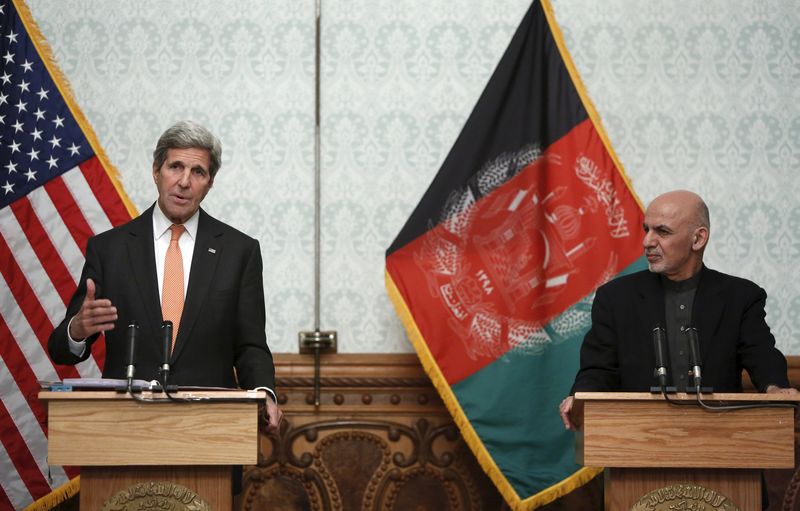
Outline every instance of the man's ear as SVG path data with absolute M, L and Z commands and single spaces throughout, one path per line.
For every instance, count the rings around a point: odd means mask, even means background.
M 701 226 L 696 228 L 693 237 L 692 250 L 698 251 L 704 249 L 708 241 L 709 237 L 709 231 L 707 227 Z

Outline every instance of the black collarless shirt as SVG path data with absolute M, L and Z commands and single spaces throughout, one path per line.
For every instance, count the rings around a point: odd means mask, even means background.
M 661 285 L 664 291 L 666 328 L 670 366 L 668 370 L 672 383 L 680 393 L 686 390 L 690 367 L 688 339 L 684 332 L 692 323 L 692 307 L 696 291 L 700 278 L 700 271 L 688 279 L 681 281 L 673 281 L 661 275 Z

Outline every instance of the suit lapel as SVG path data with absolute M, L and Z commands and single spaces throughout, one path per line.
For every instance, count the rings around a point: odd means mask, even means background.
M 698 331 L 701 359 L 706 361 L 709 356 L 713 338 L 721 321 L 724 310 L 724 301 L 718 296 L 723 290 L 716 273 L 703 266 L 694 301 L 692 315 L 692 322 Z
M 156 342 L 159 338 L 159 330 L 162 319 L 157 279 L 152 221 L 153 206 L 129 224 L 129 236 L 127 240 L 130 273 L 138 291 L 146 318 L 137 318 L 146 337 Z
M 203 304 L 209 294 L 210 286 L 214 276 L 217 262 L 222 254 L 222 233 L 215 226 L 215 221 L 201 209 L 194 249 L 186 297 L 179 330 L 172 359 L 176 360 L 188 343 L 193 329 Z
M 666 328 L 665 319 L 665 306 L 664 295 L 659 275 L 648 271 L 641 273 L 642 279 L 638 286 L 639 298 L 637 314 L 640 320 L 648 332 L 652 331 L 658 324 Z

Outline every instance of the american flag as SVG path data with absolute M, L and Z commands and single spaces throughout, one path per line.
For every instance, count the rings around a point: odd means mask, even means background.
M 41 381 L 53 381 L 71 377 L 99 377 L 105 351 L 94 348 L 94 357 L 74 367 L 54 366 L 47 355 L 47 337 L 61 319 L 79 278 L 88 237 L 128 221 L 135 212 L 84 116 L 75 104 L 62 73 L 57 69 L 43 38 L 22 0 L 0 0 L 0 275 L 0 509 L 22 509 L 57 490 L 76 486 L 68 484 L 78 473 L 75 467 L 48 466 L 46 409 L 37 399 Z

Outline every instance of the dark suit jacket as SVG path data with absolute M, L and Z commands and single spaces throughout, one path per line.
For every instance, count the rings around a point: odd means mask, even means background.
M 262 260 L 258 241 L 211 217 L 201 209 L 184 308 L 171 361 L 170 382 L 175 384 L 231 387 L 250 388 L 264 386 L 274 389 L 274 368 L 265 333 L 265 307 L 262 277 Z M 126 224 L 95 236 L 88 241 L 85 263 L 78 288 L 68 306 L 65 318 L 50 336 L 48 347 L 52 360 L 59 364 L 75 364 L 89 357 L 90 348 L 79 359 L 68 350 L 67 324 L 79 309 L 86 294 L 86 278 L 92 278 L 97 287 L 96 296 L 110 299 L 118 311 L 118 319 L 113 330 L 106 332 L 106 354 L 103 377 L 124 379 L 126 366 L 125 335 L 128 325 L 135 320 L 141 327 L 136 351 L 136 378 L 150 380 L 155 378 L 162 359 L 162 344 L 160 330 L 162 319 L 156 270 L 152 216 L 154 205 L 137 218 Z M 90 346 L 98 336 L 87 339 Z
M 703 386 L 712 386 L 716 392 L 738 392 L 742 390 L 741 371 L 745 368 L 757 389 L 764 391 L 769 384 L 788 387 L 786 358 L 774 347 L 775 341 L 765 320 L 766 292 L 752 282 L 703 267 L 694 300 L 692 315 L 693 324 L 698 331 L 703 372 Z M 651 332 L 657 324 L 665 325 L 665 301 L 659 275 L 646 270 L 612 280 L 597 290 L 592 309 L 592 326 L 581 347 L 580 366 L 572 391 L 647 391 L 657 383 L 653 373 L 656 364 Z

